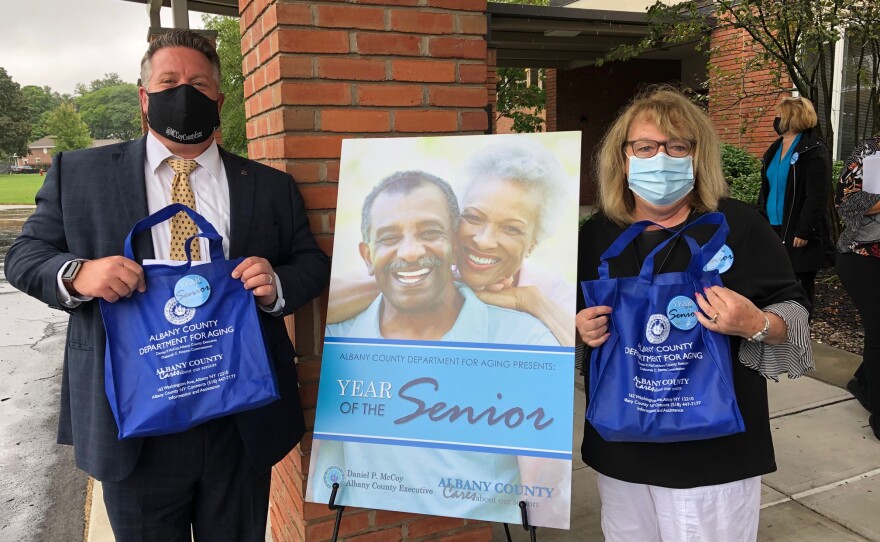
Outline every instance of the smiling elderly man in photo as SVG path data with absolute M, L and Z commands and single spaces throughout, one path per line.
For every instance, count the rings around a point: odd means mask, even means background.
M 326 337 L 375 338 L 505 344 L 560 345 L 547 327 L 529 314 L 485 304 L 479 300 L 470 288 L 454 281 L 452 266 L 454 259 L 459 210 L 454 192 L 444 180 L 424 172 L 415 170 L 394 173 L 381 181 L 364 200 L 362 211 L 360 253 L 370 275 L 374 277 L 381 294 L 366 310 L 350 319 L 326 327 Z

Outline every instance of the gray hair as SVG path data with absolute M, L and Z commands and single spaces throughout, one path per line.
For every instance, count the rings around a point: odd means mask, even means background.
M 155 53 L 161 49 L 171 47 L 185 47 L 193 49 L 201 53 L 208 59 L 212 66 L 214 79 L 219 89 L 220 81 L 220 60 L 215 48 L 207 38 L 195 31 L 179 29 L 173 29 L 159 36 L 151 42 L 141 61 L 140 85 L 147 88 L 152 71 L 151 61 Z
M 557 212 L 561 207 L 568 196 L 569 188 L 565 185 L 566 176 L 562 166 L 555 155 L 537 142 L 509 141 L 492 145 L 472 155 L 465 165 L 466 184 L 464 188 L 463 201 L 466 200 L 471 187 L 477 182 L 493 180 L 502 180 L 520 183 L 535 195 L 534 204 L 539 208 L 535 242 L 539 243 L 552 234 L 558 226 L 561 213 Z
M 409 170 L 396 172 L 386 177 L 379 182 L 364 199 L 361 218 L 361 230 L 363 242 L 370 243 L 371 211 L 376 198 L 383 192 L 409 194 L 418 188 L 427 184 L 436 185 L 444 194 L 449 215 L 452 232 L 457 231 L 460 212 L 457 199 L 453 190 L 447 182 L 440 178 L 420 170 Z

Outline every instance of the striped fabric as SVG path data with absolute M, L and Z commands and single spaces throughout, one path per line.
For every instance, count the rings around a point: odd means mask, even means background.
M 788 329 L 788 340 L 778 345 L 755 343 L 743 340 L 739 352 L 740 362 L 747 367 L 757 371 L 767 378 L 777 382 L 780 374 L 787 373 L 789 378 L 796 378 L 807 372 L 816 371 L 810 341 L 810 336 L 807 309 L 793 300 L 766 306 L 762 310 L 775 314 L 786 322 Z

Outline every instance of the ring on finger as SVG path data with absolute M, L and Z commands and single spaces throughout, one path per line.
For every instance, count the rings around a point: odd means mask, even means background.
M 720 315 L 720 313 L 716 313 L 713 317 L 709 319 L 711 323 L 716 324 L 717 322 L 717 320 Z
M 270 274 L 266 275 L 269 277 L 268 285 L 272 285 L 274 281 L 274 277 Z

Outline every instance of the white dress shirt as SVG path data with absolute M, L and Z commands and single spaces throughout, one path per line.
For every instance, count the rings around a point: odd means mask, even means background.
M 224 257 L 229 258 L 230 210 L 229 184 L 216 142 L 212 141 L 211 145 L 200 155 L 194 159 L 199 164 L 189 175 L 189 182 L 195 197 L 197 212 L 207 219 L 222 237 Z M 144 167 L 148 214 L 153 214 L 172 203 L 171 189 L 175 171 L 164 161 L 169 158 L 178 158 L 152 134 L 148 133 L 146 139 L 146 156 Z M 171 221 L 165 221 L 151 228 L 155 260 L 170 260 Z M 81 302 L 91 300 L 91 297 L 71 297 L 64 286 L 61 277 L 67 265 L 63 265 L 57 274 L 58 299 L 67 307 L 73 308 Z M 273 273 L 278 298 L 274 306 L 259 306 L 267 312 L 280 313 L 284 306 L 281 285 L 277 275 Z M 210 261 L 209 239 L 199 238 L 202 261 Z

